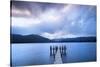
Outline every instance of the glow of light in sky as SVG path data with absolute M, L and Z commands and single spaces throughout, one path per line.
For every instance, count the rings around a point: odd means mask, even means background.
M 33 25 L 33 26 L 39 23 L 41 22 L 37 19 L 29 18 L 18 17 L 20 18 L 16 17 L 17 18 L 13 17 L 12 18 L 12 22 L 13 20 L 12 25 L 14 27 L 28 27 Z
M 52 33 L 45 32 L 40 35 L 42 36 L 50 39 L 54 39 L 65 38 L 72 38 L 77 37 L 77 36 L 70 33 L 65 32 L 61 31 L 56 32 Z

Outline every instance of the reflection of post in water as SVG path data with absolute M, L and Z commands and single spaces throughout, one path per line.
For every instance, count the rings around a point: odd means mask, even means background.
M 62 49 L 63 51 L 62 47 L 63 46 L 59 46 L 61 57 L 63 52 Z
M 63 46 L 59 46 L 60 51 L 61 55 L 62 56 L 66 56 L 66 46 L 64 44 Z
M 50 46 L 50 56 L 52 56 L 52 46 Z
M 58 48 L 58 46 L 50 46 L 50 53 L 51 61 L 54 62 L 55 60 L 55 56 L 57 52 Z
M 54 56 L 54 58 L 56 54 L 58 49 L 58 46 L 50 46 L 50 56 Z
M 64 54 L 66 57 L 66 46 L 64 46 Z

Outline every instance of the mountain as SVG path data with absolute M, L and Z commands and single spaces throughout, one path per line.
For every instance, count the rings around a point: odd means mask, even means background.
M 71 38 L 67 38 L 55 39 L 51 40 L 47 38 L 37 35 L 31 34 L 33 35 L 21 35 L 15 34 L 11 34 L 11 35 L 10 39 L 11 43 L 46 43 L 53 42 L 51 43 L 62 42 L 96 42 L 96 37 L 95 36 L 83 37 Z
M 90 36 L 88 37 L 81 37 L 71 38 L 67 38 L 57 39 L 53 39 L 54 41 L 59 42 L 96 42 L 96 37 L 94 36 Z
M 38 35 L 33 35 L 35 34 L 29 35 L 21 35 L 15 34 L 11 34 L 11 35 L 10 39 L 11 43 L 40 43 L 44 42 L 48 42 L 52 41 L 48 39 L 40 36 Z

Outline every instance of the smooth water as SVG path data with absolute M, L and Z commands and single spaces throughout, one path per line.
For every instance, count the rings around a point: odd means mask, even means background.
M 26 43 L 16 44 L 12 44 L 11 49 L 11 58 L 12 66 L 18 66 L 22 65 L 20 66 L 29 65 L 35 65 L 48 64 L 52 64 L 52 60 L 51 60 L 52 58 L 50 56 L 50 46 L 55 46 L 55 45 L 57 46 L 66 45 L 67 50 L 66 51 L 67 55 L 63 58 L 63 63 L 67 63 L 78 62 L 85 62 L 92 61 L 96 61 L 96 43 L 94 42 L 90 43 Z

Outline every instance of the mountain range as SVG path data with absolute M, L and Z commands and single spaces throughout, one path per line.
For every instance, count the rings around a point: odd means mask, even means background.
M 96 37 L 94 36 L 82 37 L 70 38 L 66 38 L 54 39 L 50 40 L 50 39 L 43 37 L 39 35 L 31 34 L 33 35 L 21 35 L 15 34 L 11 34 L 10 37 L 10 42 L 13 43 L 43 43 L 56 42 L 96 42 Z

